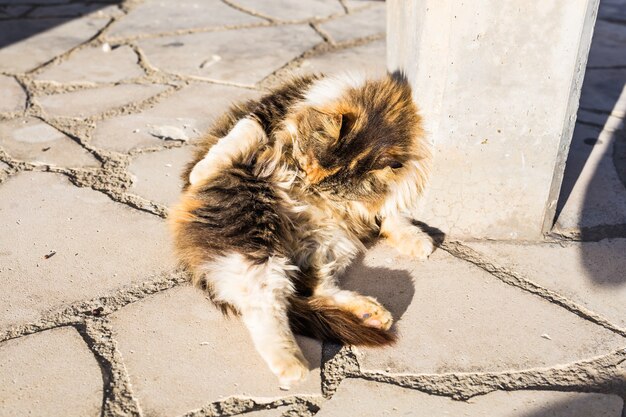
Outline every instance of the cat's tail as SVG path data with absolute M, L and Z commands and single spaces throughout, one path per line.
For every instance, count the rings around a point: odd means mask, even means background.
M 396 335 L 387 330 L 364 325 L 354 314 L 331 303 L 324 297 L 311 296 L 313 297 L 294 297 L 291 301 L 291 308 L 289 313 L 290 325 L 296 333 L 326 341 L 330 341 L 357 346 L 368 346 L 373 347 L 393 344 L 397 339 Z

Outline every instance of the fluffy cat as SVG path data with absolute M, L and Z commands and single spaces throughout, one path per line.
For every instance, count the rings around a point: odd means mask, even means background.
M 338 288 L 338 278 L 357 254 L 364 249 L 363 242 L 374 237 L 383 237 L 401 252 L 420 258 L 426 258 L 434 249 L 431 238 L 414 225 L 405 214 L 414 204 L 424 186 L 430 162 L 430 154 L 408 83 L 399 75 L 388 75 L 381 79 L 373 80 L 345 76 L 335 77 L 309 76 L 296 78 L 258 100 L 232 107 L 201 141 L 194 158 L 183 173 L 184 186 L 180 204 L 171 211 L 170 219 L 179 260 L 191 271 L 193 283 L 208 292 L 213 302 L 224 311 L 239 314 L 248 329 L 256 349 L 279 380 L 280 387 L 286 389 L 307 375 L 308 364 L 296 342 L 293 332 L 354 345 L 381 346 L 395 342 L 395 335 L 389 331 L 393 321 L 391 314 L 373 298 Z

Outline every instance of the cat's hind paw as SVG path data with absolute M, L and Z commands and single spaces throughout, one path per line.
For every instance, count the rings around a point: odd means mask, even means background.
M 393 315 L 375 299 L 371 297 L 358 295 L 360 296 L 355 297 L 348 303 L 344 307 L 346 308 L 360 319 L 364 325 L 371 327 L 379 328 L 383 330 L 388 330 L 393 323 Z

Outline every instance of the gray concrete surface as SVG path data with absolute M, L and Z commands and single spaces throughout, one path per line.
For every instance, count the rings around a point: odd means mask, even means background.
M 428 261 L 420 262 L 401 256 L 383 244 L 374 245 L 346 274 L 344 286 L 379 298 L 394 314 L 400 341 L 392 348 L 378 350 L 344 347 L 298 338 L 312 366 L 307 381 L 288 392 L 280 391 L 237 320 L 222 318 L 201 292 L 186 285 L 186 276 L 174 266 L 166 224 L 167 208 L 177 199 L 180 169 L 188 159 L 195 139 L 232 101 L 256 97 L 296 72 L 358 70 L 380 75 L 385 69 L 385 3 L 376 0 L 256 1 L 238 0 L 140 1 L 0 0 L 0 416 L 196 416 L 241 415 L 250 416 L 443 415 L 539 417 L 592 416 L 625 417 L 626 379 L 626 193 L 624 111 L 626 2 L 607 0 L 602 3 L 554 229 L 545 239 L 522 242 L 446 239 Z M 442 228 L 435 217 L 429 226 Z

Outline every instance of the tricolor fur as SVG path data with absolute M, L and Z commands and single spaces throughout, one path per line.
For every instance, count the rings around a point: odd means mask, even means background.
M 374 299 L 338 288 L 338 278 L 363 247 L 363 241 L 380 236 L 404 253 L 424 259 L 433 251 L 433 242 L 404 215 L 415 203 L 424 187 L 430 161 L 430 154 L 410 88 L 403 78 L 389 75 L 376 81 L 353 77 L 332 77 L 312 76 L 297 78 L 260 99 L 234 107 L 220 119 L 200 143 L 194 158 L 183 173 L 184 187 L 181 202 L 170 215 L 179 258 L 192 274 L 193 283 L 209 293 L 213 301 L 225 311 L 240 314 L 258 351 L 285 388 L 306 376 L 308 366 L 294 338 L 292 331 L 323 339 L 358 345 L 378 346 L 393 343 L 395 336 L 390 330 L 392 315 Z

